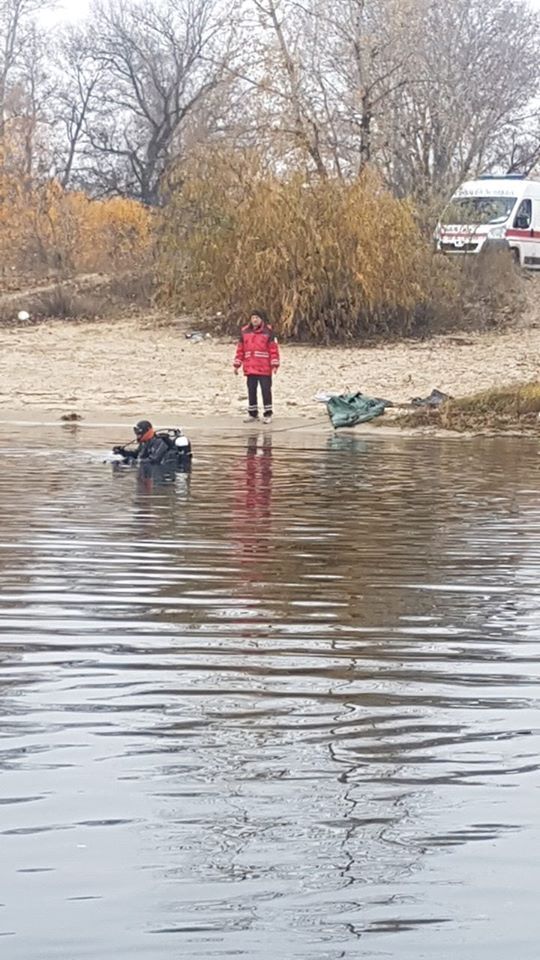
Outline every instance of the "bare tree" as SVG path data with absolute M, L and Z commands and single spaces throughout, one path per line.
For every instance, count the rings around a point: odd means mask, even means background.
M 495 163 L 502 168 L 509 174 L 520 174 L 529 176 L 540 167 L 540 110 L 530 115 L 517 118 L 515 126 L 509 129 L 500 149 L 500 155 L 495 154 Z
M 333 130 L 338 130 L 342 162 L 352 176 L 368 164 L 376 164 L 383 121 L 391 100 L 407 83 L 407 64 L 411 56 L 411 47 L 407 39 L 413 20 L 414 4 L 396 0 L 323 0 L 315 12 L 318 21 L 324 23 L 325 43 L 321 52 L 326 66 L 326 84 L 337 88 L 339 106 Z
M 354 176 L 368 163 L 377 163 L 379 142 L 383 125 L 380 121 L 396 92 L 407 83 L 404 67 L 411 55 L 411 45 L 406 42 L 408 21 L 420 0 L 251 0 L 259 16 L 260 41 L 254 57 L 251 49 L 242 77 L 257 90 L 261 109 L 258 114 L 258 134 L 270 132 L 286 152 L 288 146 L 307 159 L 320 178 L 335 175 L 346 177 Z
M 536 53 L 539 34 L 539 19 L 522 0 L 454 0 L 447 4 L 426 0 L 422 24 L 410 38 L 412 54 L 408 62 L 407 82 L 396 94 L 389 120 L 391 129 L 382 161 L 390 182 L 401 194 L 412 194 L 427 202 L 438 193 L 450 191 L 463 178 L 490 168 L 499 150 L 499 144 L 509 129 L 515 129 L 525 106 L 537 94 L 540 77 L 540 64 Z
M 536 98 L 540 90 L 539 19 L 523 0 L 270 0 L 98 0 L 89 21 L 63 33 L 50 50 L 31 23 L 53 0 L 0 0 L 0 146 L 8 124 L 17 137 L 17 162 L 27 175 L 48 175 L 53 169 L 64 187 L 79 185 L 94 193 L 129 195 L 152 205 L 159 202 L 163 175 L 171 161 L 185 156 L 196 143 L 226 140 L 229 145 L 258 146 L 278 173 L 300 168 L 307 176 L 352 178 L 368 164 L 381 170 L 389 185 L 400 195 L 410 195 L 428 204 L 468 175 L 491 170 L 529 172 L 540 159 Z
M 0 0 L 0 143 L 4 140 L 7 116 L 7 101 L 11 79 L 19 64 L 23 54 L 28 32 L 31 28 L 33 16 L 40 11 L 51 6 L 51 0 Z
M 85 126 L 90 116 L 104 71 L 103 65 L 95 55 L 88 31 L 80 27 L 71 27 L 64 32 L 57 46 L 55 58 L 58 81 L 54 97 L 54 112 L 59 131 L 57 137 L 56 173 L 64 189 L 72 183 L 78 153 L 84 140 Z
M 247 60 L 244 77 L 258 92 L 258 135 L 264 142 L 272 137 L 285 158 L 291 148 L 306 158 L 319 175 L 355 176 L 367 163 L 380 168 L 395 191 L 426 201 L 451 189 L 457 181 L 500 160 L 500 144 L 509 144 L 512 130 L 519 146 L 507 160 L 510 165 L 532 140 L 520 118 L 538 90 L 540 67 L 536 53 L 538 19 L 523 0 L 455 0 L 445 5 L 438 0 L 251 0 L 259 16 L 259 55 Z
M 124 192 L 150 204 L 158 203 L 160 181 L 169 161 L 174 143 L 178 145 L 183 125 L 221 81 L 233 39 L 228 9 L 209 0 L 148 0 L 129 4 L 122 0 L 112 0 L 108 5 L 98 7 L 88 36 L 94 61 L 101 71 L 92 92 L 94 110 L 83 118 L 86 163 L 104 192 Z
M 33 22 L 26 33 L 24 49 L 18 71 L 19 81 L 14 91 L 17 96 L 12 97 L 13 108 L 11 112 L 10 124 L 17 128 L 17 140 L 20 157 L 19 169 L 27 179 L 49 175 L 51 157 L 50 142 L 50 128 L 53 118 L 49 111 L 49 106 L 55 83 L 51 68 L 46 36 Z
M 277 104 L 280 117 L 281 132 L 291 137 L 296 146 L 310 158 L 318 175 L 324 179 L 329 173 L 323 156 L 322 137 L 322 125 L 312 87 L 313 75 L 306 67 L 314 46 L 307 43 L 311 10 L 294 3 L 288 5 L 280 0 L 252 0 L 259 14 L 261 26 L 273 35 L 273 42 L 268 52 L 266 74 L 260 78 L 259 87 L 269 103 L 273 100 Z

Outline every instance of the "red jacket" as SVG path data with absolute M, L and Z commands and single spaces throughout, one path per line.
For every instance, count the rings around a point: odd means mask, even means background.
M 280 362 L 279 348 L 272 329 L 269 325 L 263 324 L 256 329 L 249 324 L 242 328 L 233 365 L 237 369 L 242 365 L 245 376 L 250 375 L 268 376 L 278 369 Z

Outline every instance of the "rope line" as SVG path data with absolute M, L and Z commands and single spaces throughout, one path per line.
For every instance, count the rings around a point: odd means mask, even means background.
M 269 430 L 266 436 L 272 436 L 276 434 L 293 431 L 299 429 L 303 429 L 310 426 L 318 426 L 324 424 L 331 425 L 327 416 L 324 419 L 312 420 L 299 424 Z M 225 434 L 220 434 L 219 439 L 230 439 L 241 438 L 246 432 L 239 429 L 235 433 Z M 257 421 L 254 421 L 253 427 L 257 427 Z M 258 429 L 262 431 L 263 427 L 259 425 Z

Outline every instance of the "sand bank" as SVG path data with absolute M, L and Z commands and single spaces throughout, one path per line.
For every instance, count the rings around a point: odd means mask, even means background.
M 51 321 L 37 326 L 0 328 L 0 417 L 10 412 L 33 420 L 46 412 L 53 418 L 70 411 L 114 423 L 142 415 L 164 422 L 204 418 L 239 419 L 246 408 L 244 377 L 235 377 L 232 371 L 234 344 L 213 339 L 195 343 L 185 338 L 185 325 L 157 325 L 151 318 L 89 323 Z M 275 425 L 294 420 L 321 420 L 325 407 L 313 399 L 319 391 L 345 392 L 359 390 L 397 402 L 408 402 L 412 397 L 427 395 L 435 387 L 455 397 L 495 386 L 538 378 L 540 367 L 540 329 L 532 326 L 498 333 L 453 335 L 420 342 L 412 341 L 368 347 L 309 347 L 288 344 L 282 347 L 282 367 L 275 381 Z

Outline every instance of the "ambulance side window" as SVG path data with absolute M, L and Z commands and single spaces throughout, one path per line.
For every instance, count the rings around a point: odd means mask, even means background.
M 532 201 L 529 199 L 525 199 L 521 203 L 516 214 L 514 222 L 514 227 L 517 229 L 526 229 L 530 228 L 532 219 Z

